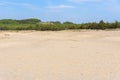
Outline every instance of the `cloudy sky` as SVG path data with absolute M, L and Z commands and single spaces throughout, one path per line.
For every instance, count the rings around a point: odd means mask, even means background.
M 78 23 L 85 22 L 92 22 L 102 20 L 111 22 L 116 20 L 120 21 L 120 0 L 0 0 L 0 19 L 12 18 L 13 19 L 18 19 L 33 18 L 37 18 L 42 20 L 43 21 L 70 21 Z

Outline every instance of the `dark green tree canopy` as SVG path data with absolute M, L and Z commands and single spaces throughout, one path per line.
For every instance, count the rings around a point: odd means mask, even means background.
M 3 24 L 15 24 L 19 23 L 15 20 L 9 19 L 2 19 L 1 21 L 0 19 L 0 23 Z
M 59 21 L 52 21 L 49 23 L 57 24 L 61 24 L 61 22 Z
M 18 20 L 17 21 L 22 24 L 35 24 L 39 22 L 41 22 L 41 20 L 33 18 L 29 18 L 31 19 Z
M 22 24 L 35 24 L 39 22 L 41 22 L 41 20 L 33 18 L 31 18 L 29 19 L 18 20 L 8 19 L 4 19 L 0 20 L 0 23 L 5 24 L 19 24 L 17 23 Z
M 72 22 L 67 21 L 62 24 L 75 24 Z

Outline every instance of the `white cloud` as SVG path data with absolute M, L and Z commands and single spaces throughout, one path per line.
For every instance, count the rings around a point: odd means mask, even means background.
M 46 8 L 55 9 L 61 9 L 72 8 L 76 8 L 74 6 L 66 5 L 58 5 L 56 6 L 49 6 Z

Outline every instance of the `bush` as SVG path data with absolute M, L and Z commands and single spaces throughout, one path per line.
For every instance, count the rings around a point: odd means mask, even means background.
M 113 23 L 106 23 L 102 20 L 98 23 L 95 22 L 89 23 L 75 24 L 71 22 L 64 22 L 62 25 L 59 21 L 53 22 L 41 22 L 40 20 L 36 19 L 31 19 L 19 20 L 3 19 L 1 20 L 0 21 L 0 30 L 39 30 L 43 31 L 47 30 L 56 31 L 61 30 L 76 29 L 99 29 L 97 30 L 102 29 L 102 30 L 107 29 L 113 29 L 120 28 L 120 22 L 117 21 Z

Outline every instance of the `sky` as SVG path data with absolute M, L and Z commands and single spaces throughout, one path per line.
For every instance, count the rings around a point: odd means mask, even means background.
M 0 0 L 0 19 L 20 19 L 33 18 L 37 18 L 43 21 L 60 21 L 62 22 L 69 21 L 77 23 L 92 22 L 97 22 L 101 20 L 103 20 L 107 22 L 120 21 L 120 0 Z

